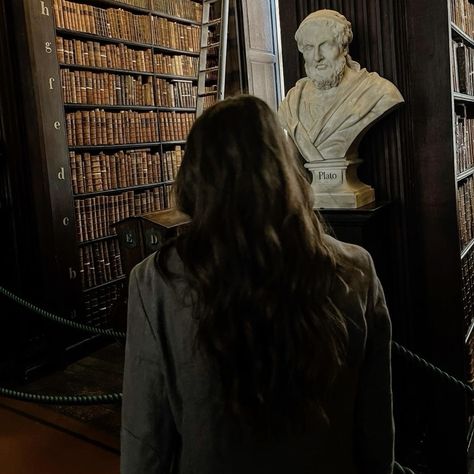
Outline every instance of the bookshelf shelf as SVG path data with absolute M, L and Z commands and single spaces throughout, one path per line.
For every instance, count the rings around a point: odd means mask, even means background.
M 178 140 L 176 141 L 171 141 L 139 143 L 123 144 L 101 145 L 91 145 L 69 146 L 69 150 L 74 151 L 102 150 L 110 150 L 133 149 L 137 149 L 157 147 L 169 145 L 179 145 L 187 143 L 185 140 Z
M 466 102 L 474 102 L 474 96 L 457 92 L 453 92 L 453 97 L 455 101 Z
M 174 54 L 180 54 L 197 57 L 199 56 L 199 52 L 181 50 L 170 48 L 164 46 L 147 43 L 140 43 L 118 38 L 108 37 L 98 35 L 84 32 L 71 30 L 63 28 L 56 28 L 57 33 L 63 36 L 66 36 L 74 38 L 79 38 L 116 44 L 123 44 L 144 49 L 152 49 L 157 51 L 166 52 Z
M 169 74 L 159 73 L 155 73 L 154 75 L 159 78 L 167 79 L 171 79 L 192 81 L 197 81 L 197 76 L 182 76 Z
M 460 173 L 456 176 L 456 179 L 458 182 L 474 174 L 474 168 L 470 168 L 470 169 L 464 171 Z
M 114 0 L 89 0 L 89 3 L 95 5 L 99 7 L 103 7 L 120 8 L 123 10 L 128 10 L 132 12 L 148 14 L 150 10 L 147 8 L 138 7 L 134 5 L 127 3 Z
M 102 36 L 94 34 L 62 28 L 55 28 L 58 34 L 76 39 L 81 38 L 88 40 L 98 41 L 116 44 L 123 44 L 140 48 L 151 49 L 155 48 L 153 44 L 135 42 L 123 39 Z
M 105 7 L 118 8 L 129 11 L 144 14 L 148 14 L 150 9 L 140 7 L 126 3 L 118 1 L 112 0 L 89 0 L 89 4 L 94 4 L 100 7 Z
M 65 103 L 63 107 L 67 110 L 75 110 L 79 109 L 92 110 L 96 109 L 113 110 L 138 110 L 143 111 L 158 110 L 159 108 L 155 106 L 135 105 L 125 105 L 117 104 L 119 105 L 99 104 L 94 104 L 72 103 Z
M 165 18 L 174 21 L 192 25 L 200 26 L 200 23 L 194 20 L 178 17 L 164 13 L 158 11 L 152 10 L 151 9 L 151 14 L 154 16 Z
M 134 191 L 138 191 L 142 190 L 151 189 L 158 187 L 172 184 L 174 181 L 171 180 L 167 181 L 162 181 L 157 183 L 153 183 L 133 186 L 121 188 L 115 188 L 106 190 L 77 194 L 74 195 L 74 198 L 84 198 L 89 197 L 106 194 L 122 193 L 122 192 L 134 190 Z
M 150 13 L 154 16 L 161 17 L 178 22 L 199 26 L 200 26 L 200 23 L 192 19 L 172 15 L 152 9 L 139 7 L 125 3 L 113 0 L 89 0 L 89 3 L 107 7 L 118 8 L 142 14 L 150 14 Z
M 78 246 L 84 246 L 99 242 L 111 240 L 111 239 L 119 237 L 116 235 L 118 234 L 113 234 L 107 236 L 81 242 L 81 241 L 78 242 Z
M 474 47 L 474 39 L 472 38 L 468 35 L 460 28 L 453 22 L 451 22 L 451 29 L 454 34 L 462 39 L 468 43 L 469 45 Z
M 74 151 L 105 150 L 109 150 L 132 149 L 139 149 L 146 148 L 159 147 L 163 142 L 148 142 L 146 143 L 137 143 L 121 144 L 99 145 L 88 145 L 68 146 L 69 150 Z
M 84 293 L 88 293 L 98 289 L 106 287 L 110 285 L 116 284 L 126 279 L 126 275 L 124 275 L 120 277 L 103 283 L 89 288 L 85 288 L 81 291 Z
M 77 70 L 83 70 L 97 72 L 110 72 L 124 74 L 143 76 L 153 76 L 156 75 L 152 72 L 140 71 L 136 71 L 128 69 L 107 68 L 92 66 L 88 66 L 76 64 L 58 63 L 61 68 Z
M 128 69 L 106 68 L 100 67 L 75 64 L 59 63 L 60 68 L 75 70 L 83 70 L 95 72 L 107 72 L 123 74 L 142 76 L 151 76 L 164 79 L 176 80 L 197 81 L 197 76 L 185 76 L 170 74 L 162 73 L 158 73 L 142 71 L 136 71 Z
M 474 246 L 474 239 L 472 239 L 464 248 L 461 253 L 461 260 L 463 260 L 469 253 Z
M 196 110 L 193 108 L 165 107 L 161 106 L 151 106 L 129 105 L 118 105 L 96 104 L 85 104 L 77 103 L 73 104 L 69 103 L 64 104 L 65 109 L 71 110 L 82 109 L 92 110 L 96 109 L 113 110 L 135 110 L 148 111 L 152 110 L 161 111 L 189 112 L 193 112 Z
M 177 140 L 175 141 L 168 141 L 162 142 L 160 143 L 164 146 L 183 145 L 187 142 L 184 140 Z

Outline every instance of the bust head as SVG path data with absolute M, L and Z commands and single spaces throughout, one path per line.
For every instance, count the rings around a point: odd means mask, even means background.
M 343 77 L 346 66 L 352 67 L 350 57 L 348 53 L 348 48 L 353 36 L 350 22 L 341 14 L 332 10 L 319 10 L 307 16 L 301 23 L 295 35 L 299 50 L 303 55 L 305 62 L 305 69 L 308 77 L 313 80 L 318 89 L 329 89 L 338 86 Z

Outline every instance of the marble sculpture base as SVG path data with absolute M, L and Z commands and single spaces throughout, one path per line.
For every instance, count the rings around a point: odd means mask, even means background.
M 356 208 L 361 207 L 375 201 L 375 194 L 374 189 L 370 186 L 361 182 L 357 176 L 357 168 L 362 161 L 359 159 L 342 159 L 338 160 L 328 160 L 320 162 L 309 162 L 304 165 L 313 174 L 313 179 L 311 184 L 314 197 L 314 208 Z

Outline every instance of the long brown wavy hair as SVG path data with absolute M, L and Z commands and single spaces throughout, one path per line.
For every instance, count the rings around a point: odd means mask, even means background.
M 311 187 L 300 170 L 293 148 L 289 146 L 275 115 L 263 101 L 253 96 L 240 96 L 217 103 L 197 119 L 188 137 L 183 161 L 175 183 L 177 207 L 192 217 L 192 222 L 174 243 L 184 266 L 193 301 L 193 314 L 198 323 L 196 342 L 198 347 L 218 371 L 222 385 L 226 410 L 248 426 L 269 426 L 278 418 L 295 426 L 313 412 L 324 415 L 323 400 L 345 358 L 347 335 L 345 321 L 328 296 L 339 266 L 324 240 L 322 225 L 313 211 Z M 171 275 L 165 268 L 169 246 L 160 253 L 159 264 L 168 279 Z

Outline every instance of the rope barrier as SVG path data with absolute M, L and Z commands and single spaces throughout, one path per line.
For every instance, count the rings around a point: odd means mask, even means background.
M 57 396 L 43 395 L 20 392 L 0 387 L 0 395 L 21 400 L 45 403 L 79 404 L 114 403 L 121 400 L 122 394 L 116 393 L 92 396 Z M 76 322 L 60 317 L 37 306 L 19 297 L 8 290 L 0 286 L 0 294 L 23 306 L 33 312 L 52 321 L 75 329 L 113 337 L 120 339 L 125 339 L 126 333 L 110 329 L 104 329 Z M 392 345 L 395 351 L 413 361 L 419 366 L 430 371 L 439 377 L 466 391 L 473 396 L 474 390 L 472 387 L 442 370 L 393 340 Z
M 96 334 L 114 337 L 120 339 L 125 339 L 126 335 L 125 333 L 111 329 L 105 329 L 79 323 L 63 318 L 45 310 L 19 297 L 8 290 L 0 286 L 0 293 L 7 297 L 16 303 L 23 306 L 31 311 L 36 313 L 54 322 L 79 330 L 89 332 Z
M 26 392 L 22 392 L 6 388 L 0 387 L 0 396 L 12 399 L 28 402 L 32 402 L 44 404 L 61 405 L 85 405 L 108 404 L 116 403 L 122 401 L 122 393 L 113 393 L 93 395 L 54 395 L 38 394 Z
M 402 355 L 413 361 L 422 368 L 431 370 L 434 374 L 452 383 L 458 387 L 463 389 L 473 396 L 474 392 L 474 388 L 449 374 L 419 356 L 403 346 L 392 340 L 392 345 L 394 349 Z

